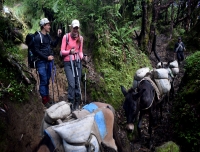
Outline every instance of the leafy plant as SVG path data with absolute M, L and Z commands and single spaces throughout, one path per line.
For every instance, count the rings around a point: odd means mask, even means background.
M 200 106 L 199 102 L 200 98 L 199 95 L 200 87 L 200 76 L 198 71 L 200 67 L 199 59 L 200 55 L 200 54 L 199 50 L 197 52 L 190 56 L 186 59 L 186 73 L 183 79 L 184 84 L 180 91 L 179 91 L 175 101 L 174 102 L 173 119 L 175 132 L 181 144 L 186 151 L 198 151 L 199 147 L 200 137 L 200 124 L 198 123 L 200 119 L 199 114 Z

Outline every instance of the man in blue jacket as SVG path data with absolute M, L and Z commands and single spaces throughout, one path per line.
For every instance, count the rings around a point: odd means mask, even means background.
M 184 51 L 186 50 L 185 47 L 184 43 L 181 41 L 181 37 L 179 37 L 178 40 L 179 41 L 175 44 L 174 49 L 174 55 L 176 52 L 177 55 L 177 59 L 180 66 L 181 61 L 185 60 L 184 59 Z
M 37 54 L 38 60 L 36 63 L 36 67 L 38 71 L 39 75 L 40 82 L 39 87 L 39 91 L 42 98 L 42 102 L 47 108 L 51 106 L 51 105 L 49 102 L 49 82 L 51 75 L 54 57 L 53 54 L 51 47 L 56 47 L 61 37 L 62 30 L 58 29 L 56 38 L 53 42 L 49 34 L 50 30 L 50 28 L 51 28 L 49 20 L 46 18 L 44 18 L 40 20 L 40 25 L 41 31 L 36 35 L 34 39 L 35 52 L 36 56 Z

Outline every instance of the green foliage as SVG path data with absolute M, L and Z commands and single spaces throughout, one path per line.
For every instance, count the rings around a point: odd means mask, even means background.
M 186 151 L 195 151 L 199 148 L 200 136 L 200 125 L 199 123 L 200 119 L 199 114 L 200 116 L 200 105 L 199 103 L 200 99 L 199 95 L 200 89 L 200 75 L 198 71 L 200 69 L 200 65 L 199 61 L 200 53 L 198 50 L 197 52 L 190 56 L 186 59 L 186 73 L 183 79 L 184 85 L 180 91 L 179 91 L 175 101 L 174 102 L 173 118 L 174 124 L 175 132 L 182 145 L 184 145 L 184 149 L 186 149 Z
M 174 142 L 170 141 L 168 142 L 167 142 L 164 144 L 158 147 L 156 147 L 155 152 L 180 152 L 180 149 L 179 148 Z
M 186 70 L 187 74 L 190 79 L 198 79 L 199 81 L 200 77 L 200 74 L 197 73 L 199 73 L 200 65 L 200 51 L 196 51 L 196 52 L 187 58 Z
M 15 67 L 10 67 L 8 62 L 6 61 L 0 63 L 0 73 L 1 81 L 3 82 L 2 84 L 4 87 L 1 86 L 0 98 L 2 98 L 6 96 L 7 95 L 9 95 L 9 99 L 12 101 L 19 102 L 23 102 L 28 100 L 28 92 L 30 91 L 31 87 L 32 86 L 26 86 L 23 82 L 21 77 L 18 73 L 18 72 Z
M 11 57 L 16 60 L 19 64 L 24 64 L 24 58 L 27 52 L 26 53 L 18 48 L 18 47 L 9 42 L 9 44 L 5 43 L 4 45 L 5 47 L 4 54 L 1 54 L 0 59 L 1 57 L 0 68 L 0 76 L 2 83 L 0 95 L 0 98 L 2 98 L 6 95 L 8 94 L 11 101 L 23 102 L 28 100 L 28 94 L 33 87 L 32 85 L 27 86 L 23 81 L 23 79 L 19 72 L 20 72 L 18 68 L 10 64 L 11 63 L 7 61 L 10 60 L 7 58 Z
M 127 87 L 125 88 L 129 88 L 132 86 L 133 78 L 135 71 L 141 67 L 143 67 L 147 66 L 151 67 L 149 61 L 144 54 L 133 49 L 133 45 L 132 47 L 129 43 L 131 49 L 129 51 L 124 49 L 124 50 L 118 48 L 120 50 L 114 50 L 117 49 L 117 48 L 113 46 L 108 46 L 108 48 L 103 47 L 103 46 L 98 49 L 94 54 L 96 71 L 97 70 L 101 75 L 102 79 L 104 82 L 104 89 L 97 89 L 101 91 L 98 96 L 98 100 L 102 100 L 113 105 L 115 108 L 119 108 L 123 99 L 123 96 L 120 89 L 120 85 L 123 85 Z

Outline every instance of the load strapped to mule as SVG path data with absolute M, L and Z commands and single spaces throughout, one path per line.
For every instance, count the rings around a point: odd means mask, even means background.
M 149 67 L 147 67 L 141 68 L 137 70 L 135 75 L 134 76 L 133 85 L 133 89 L 136 89 L 141 81 L 143 80 L 147 80 L 151 83 L 155 90 L 157 94 L 159 100 L 162 99 L 163 96 L 169 93 L 172 87 L 173 87 L 171 82 L 172 82 L 175 77 L 179 72 L 178 62 L 176 60 L 174 61 L 169 63 L 163 62 L 159 62 L 156 67 L 156 69 L 150 70 Z
M 114 110 L 112 106 L 108 104 L 98 102 L 94 102 L 84 106 L 81 110 L 74 111 L 71 113 L 70 105 L 64 101 L 62 101 L 55 104 L 46 110 L 43 120 L 42 125 L 41 132 L 42 130 L 42 135 L 48 136 L 53 144 L 54 150 L 65 151 L 63 152 L 78 151 L 83 152 L 92 151 L 97 152 L 102 151 L 101 143 L 114 150 L 117 151 L 117 147 L 113 138 L 114 113 Z

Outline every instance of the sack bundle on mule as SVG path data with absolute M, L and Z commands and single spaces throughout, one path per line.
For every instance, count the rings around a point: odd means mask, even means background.
M 149 67 L 143 67 L 145 68 L 141 68 L 137 70 L 134 76 L 133 83 L 132 89 L 133 87 L 133 89 L 137 88 L 140 81 L 145 77 L 148 72 L 150 72 L 150 71 Z
M 176 60 L 172 62 L 159 62 L 156 66 L 157 69 L 162 68 L 168 69 L 170 74 L 171 71 L 174 77 L 175 76 L 179 73 L 179 68 L 177 60 Z
M 94 102 L 84 106 L 81 110 L 73 111 L 71 114 L 71 110 L 69 104 L 64 101 L 61 101 L 47 109 L 42 123 L 42 132 L 44 136 L 48 136 L 50 138 L 55 150 L 66 152 L 74 151 L 81 152 L 93 151 L 96 152 L 102 151 L 102 144 L 116 151 L 117 151 L 117 147 L 113 138 L 114 113 L 114 109 L 111 105 L 104 103 L 98 102 Z
M 168 70 L 163 68 L 159 68 L 161 69 L 153 69 L 152 74 L 153 72 L 153 79 L 156 84 L 156 85 L 158 88 L 161 95 L 163 95 L 169 93 L 169 92 L 171 88 L 171 83 L 170 85 Z
M 179 69 L 178 62 L 176 60 L 172 62 L 170 62 L 169 67 L 172 71 L 173 75 L 177 75 L 179 73 Z

